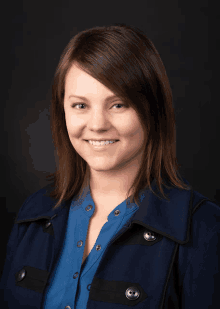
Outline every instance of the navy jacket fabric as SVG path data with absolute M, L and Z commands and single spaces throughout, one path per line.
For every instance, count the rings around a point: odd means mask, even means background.
M 144 191 L 144 198 L 140 200 L 140 207 L 124 226 L 114 236 L 109 243 L 103 255 L 91 284 L 87 305 L 87 309 L 121 309 L 132 307 L 139 309 L 146 308 L 152 309 L 161 308 L 170 309 L 174 308 L 195 309 L 220 308 L 220 274 L 219 267 L 220 245 L 220 207 L 209 199 L 191 188 L 191 191 L 181 190 L 173 187 L 169 189 L 163 187 L 165 193 L 171 201 L 160 199 L 149 190 Z M 55 203 L 49 196 L 51 184 L 29 196 L 19 211 L 10 235 L 7 247 L 7 253 L 3 273 L 0 284 L 1 293 L 0 308 L 18 309 L 23 308 L 42 308 L 44 294 L 54 267 L 60 255 L 63 242 L 65 237 L 66 227 L 71 201 L 63 202 L 59 209 L 51 210 Z M 38 237 L 30 233 L 34 224 L 37 229 Z M 154 180 L 152 187 L 158 193 Z M 44 237 L 49 233 L 50 237 Z M 183 178 L 185 183 L 190 184 Z M 64 307 L 70 309 L 74 308 Z

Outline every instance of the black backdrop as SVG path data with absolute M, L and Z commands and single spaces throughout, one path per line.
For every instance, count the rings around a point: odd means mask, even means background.
M 220 125 L 217 120 L 219 116 L 220 60 L 219 61 L 220 43 L 219 33 L 220 25 L 218 1 L 185 1 L 181 0 L 139 1 L 83 1 L 79 3 L 71 0 L 23 1 L 18 0 L 9 2 L 5 1 L 1 9 L 1 111 L 3 127 L 1 137 L 1 184 L 0 188 L 1 216 L 1 270 L 2 272 L 6 251 L 6 246 L 16 214 L 24 201 L 27 197 L 47 184 L 45 177 L 48 173 L 55 170 L 54 148 L 52 142 L 49 119 L 49 108 L 51 97 L 52 80 L 61 52 L 74 34 L 87 28 L 115 23 L 127 23 L 141 28 L 153 42 L 158 50 L 165 65 L 172 89 L 177 125 L 177 152 L 178 162 L 182 165 L 181 173 L 197 191 L 219 204 L 220 198 L 220 189 L 218 175 L 220 171 L 219 160 L 220 155 L 219 138 Z

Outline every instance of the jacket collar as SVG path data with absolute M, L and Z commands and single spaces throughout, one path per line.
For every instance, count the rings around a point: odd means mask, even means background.
M 149 190 L 142 191 L 139 198 L 141 201 L 141 206 L 139 210 L 135 213 L 132 219 L 131 223 L 136 223 L 141 225 L 155 232 L 165 236 L 176 242 L 180 244 L 184 244 L 189 241 L 190 225 L 192 216 L 193 204 L 193 190 L 188 181 L 187 181 L 182 177 L 184 181 L 190 188 L 190 190 L 181 190 L 177 188 L 173 187 L 167 188 L 163 186 L 163 190 L 165 194 L 169 199 L 169 201 L 163 198 L 160 199 Z M 161 196 L 157 188 L 155 178 L 152 184 L 152 188 L 157 194 L 157 195 Z M 169 184 L 167 181 L 166 183 L 168 186 Z
M 182 177 L 184 181 L 192 190 L 182 190 L 172 187 L 169 189 L 163 186 L 164 193 L 171 201 L 167 201 L 159 198 L 148 189 L 140 192 L 139 196 L 140 206 L 131 219 L 130 224 L 139 224 L 155 232 L 163 235 L 181 244 L 184 244 L 189 241 L 189 231 L 192 214 L 193 200 L 193 191 L 188 182 Z M 49 192 L 54 189 L 50 184 L 29 197 L 19 211 L 15 223 L 20 223 L 30 221 L 36 221 L 40 219 L 46 219 L 50 220 L 54 217 L 60 215 L 68 216 L 71 203 L 71 201 L 64 201 L 58 209 L 52 210 L 52 208 L 55 204 L 56 201 L 51 199 L 49 196 Z M 151 186 L 154 191 L 159 194 L 157 188 L 155 179 L 154 179 Z

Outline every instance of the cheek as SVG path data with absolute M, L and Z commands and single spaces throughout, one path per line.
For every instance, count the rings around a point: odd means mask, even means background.
M 141 148 L 144 144 L 144 130 L 141 124 L 138 119 L 134 117 L 133 119 L 122 128 L 121 135 L 122 137 L 126 138 L 126 140 L 129 144 L 131 148 Z
M 120 125 L 120 130 L 121 136 L 132 138 L 135 138 L 139 136 L 142 132 L 143 131 L 141 126 L 139 122 L 134 120 L 132 122 L 132 120 L 126 123 Z
M 66 122 L 67 130 L 70 135 L 75 135 L 79 134 L 80 131 L 84 124 L 84 122 L 79 118 L 75 116 L 67 115 L 66 118 Z
M 140 124 L 139 118 L 136 112 L 132 109 L 130 109 L 126 114 L 122 115 L 121 119 L 117 119 L 117 126 L 118 130 L 120 133 L 120 135 L 129 138 L 136 138 L 141 133 L 142 129 L 141 122 Z

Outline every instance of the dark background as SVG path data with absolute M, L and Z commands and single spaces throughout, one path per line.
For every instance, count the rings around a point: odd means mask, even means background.
M 79 3 L 75 1 L 41 1 L 17 0 L 4 3 L 1 7 L 1 111 L 3 127 L 1 138 L 1 184 L 0 188 L 1 216 L 1 268 L 2 272 L 6 251 L 6 245 L 17 213 L 26 198 L 47 184 L 45 176 L 55 171 L 55 160 L 49 121 L 50 117 L 49 112 L 53 76 L 62 51 L 74 34 L 91 27 L 107 25 L 114 23 L 123 23 L 136 26 L 143 30 L 153 42 L 160 54 L 170 80 L 173 96 L 176 118 L 177 154 L 178 162 L 182 165 L 181 172 L 182 176 L 186 178 L 196 191 L 211 199 L 220 205 L 220 185 L 218 177 L 220 170 L 219 159 L 220 155 L 219 138 L 219 100 L 220 78 L 219 74 L 220 62 L 219 58 L 220 48 L 220 19 L 218 7 L 218 1 L 184 1 L 173 0 L 147 1 L 83 1 Z

